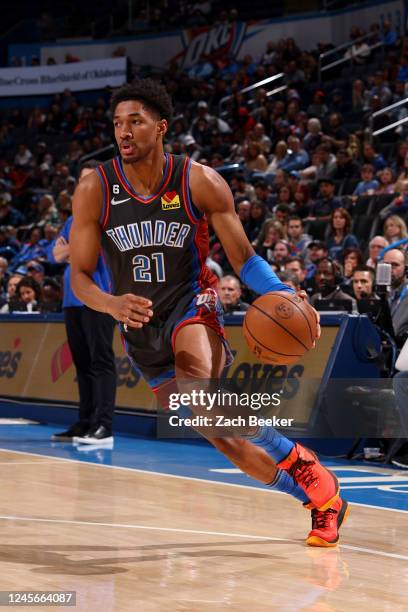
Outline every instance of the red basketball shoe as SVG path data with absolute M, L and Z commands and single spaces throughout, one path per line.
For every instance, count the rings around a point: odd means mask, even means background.
M 335 475 L 321 464 L 314 453 L 297 443 L 288 456 L 276 466 L 288 472 L 305 492 L 313 507 L 323 511 L 331 507 L 339 495 L 339 484 Z
M 343 500 L 339 497 L 330 508 L 324 511 L 312 509 L 312 529 L 308 535 L 306 542 L 309 546 L 324 547 L 333 547 L 337 545 L 339 538 L 339 530 L 341 526 L 347 518 L 350 510 L 347 501 Z

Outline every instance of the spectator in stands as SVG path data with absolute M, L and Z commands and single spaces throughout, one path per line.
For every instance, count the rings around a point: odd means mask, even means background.
M 11 266 L 13 270 L 14 270 L 23 264 L 31 260 L 41 259 L 45 259 L 47 254 L 45 249 L 39 244 L 42 238 L 42 232 L 40 227 L 34 227 L 31 231 L 29 241 L 23 245 L 16 257 L 12 259 Z
M 308 106 L 307 111 L 308 116 L 315 117 L 319 119 L 323 119 L 327 115 L 328 111 L 328 107 L 324 102 L 325 94 L 322 90 L 318 90 L 314 93 L 312 103 Z
M 332 113 L 329 117 L 328 127 L 323 138 L 323 142 L 327 143 L 331 146 L 333 151 L 337 151 L 339 149 L 344 149 L 347 145 L 349 137 L 349 133 L 343 126 L 343 116 L 339 113 Z
M 255 201 L 251 203 L 250 219 L 248 225 L 248 233 L 247 235 L 250 241 L 252 242 L 256 240 L 261 229 L 266 219 L 269 215 L 268 210 L 265 204 L 259 201 Z
M 231 313 L 235 311 L 246 311 L 249 307 L 249 305 L 241 300 L 242 291 L 240 282 L 238 278 L 232 275 L 227 275 L 218 281 L 217 291 L 224 313 Z
M 13 273 L 9 278 L 7 284 L 7 289 L 5 297 L 5 301 L 0 309 L 0 313 L 4 314 L 10 312 L 9 307 L 10 301 L 15 300 L 16 298 L 16 290 L 19 283 L 22 279 L 24 275 Z
M 391 194 L 395 192 L 394 176 L 393 173 L 392 168 L 388 167 L 383 168 L 378 174 L 379 185 L 375 191 L 375 193 L 379 195 L 384 194 Z
M 276 143 L 274 153 L 271 158 L 270 162 L 266 169 L 265 174 L 269 175 L 275 175 L 278 169 L 282 167 L 288 160 L 288 148 L 286 142 L 281 140 Z
M 383 233 L 386 240 L 391 244 L 397 242 L 402 239 L 408 237 L 407 225 L 402 218 L 397 215 L 391 215 L 385 220 L 383 229 Z
M 32 260 L 27 262 L 26 266 L 27 272 L 27 276 L 34 278 L 39 285 L 42 286 L 45 277 L 45 273 L 44 266 L 36 260 Z
M 16 288 L 16 293 L 15 295 L 17 299 L 24 303 L 26 312 L 34 312 L 39 310 L 40 304 L 42 297 L 42 290 L 40 285 L 31 277 L 26 276 L 20 280 Z M 10 303 L 10 311 L 12 311 L 12 307 Z
M 288 215 L 290 210 L 295 210 L 296 206 L 292 192 L 288 184 L 280 186 L 276 200 L 276 204 L 279 206 L 283 205 L 287 206 Z
M 382 155 L 376 152 L 372 144 L 368 142 L 364 142 L 363 147 L 363 152 L 362 156 L 364 164 L 371 164 L 374 168 L 376 173 L 386 167 L 386 163 Z
M 330 223 L 331 231 L 327 243 L 328 251 L 331 258 L 341 262 L 344 250 L 350 247 L 358 247 L 359 243 L 356 237 L 350 233 L 352 219 L 348 211 L 344 207 L 339 207 L 332 212 Z
M 339 301 L 351 301 L 351 307 L 355 312 L 357 308 L 356 300 L 341 290 L 340 285 L 342 281 L 342 273 L 341 264 L 326 257 L 318 261 L 314 275 L 314 279 L 316 288 L 316 293 L 313 294 L 311 298 L 311 302 L 314 307 L 317 301 L 324 300 L 330 301 L 334 300 Z
M 343 250 L 343 273 L 344 279 L 343 284 L 343 288 L 347 288 L 351 285 L 351 281 L 353 274 L 354 270 L 359 266 L 364 265 L 364 260 L 363 255 L 360 249 L 355 247 L 349 247 Z
M 0 226 L 0 255 L 5 257 L 9 261 L 17 254 L 20 248 L 19 242 L 13 238 L 13 234 L 16 230 L 11 226 Z
M 400 250 L 396 249 L 391 249 L 385 253 L 382 262 L 391 264 L 392 268 L 392 289 L 389 300 L 395 335 L 397 339 L 398 346 L 402 346 L 408 337 L 408 280 L 406 272 L 408 263 L 408 258 L 407 254 Z
M 361 168 L 361 181 L 357 185 L 353 192 L 353 196 L 372 195 L 377 190 L 379 186 L 379 182 L 374 178 L 374 167 L 370 164 L 364 164 Z
M 280 240 L 285 239 L 285 232 L 281 223 L 273 218 L 268 218 L 265 222 L 255 241 L 253 243 L 256 252 L 270 263 L 273 261 L 273 249 L 277 241 Z
M 405 216 L 408 211 L 408 180 L 404 180 L 406 181 L 402 181 L 400 189 L 400 194 L 395 197 L 388 206 L 384 207 L 379 214 L 379 216 L 382 220 L 391 215 Z
M 230 183 L 230 187 L 236 201 L 243 199 L 250 200 L 248 201 L 252 202 L 256 200 L 255 190 L 254 186 L 246 182 L 245 177 L 243 173 L 238 173 L 231 178 Z
M 396 32 L 394 28 L 392 28 L 391 22 L 387 20 L 383 22 L 383 41 L 386 47 L 395 47 L 398 41 L 398 37 Z
M 375 72 L 374 78 L 374 82 L 373 86 L 370 91 L 370 97 L 378 96 L 381 102 L 381 107 L 387 106 L 391 103 L 392 97 L 392 93 L 390 89 L 384 81 L 384 73 L 380 70 Z
M 267 182 L 263 180 L 258 180 L 254 185 L 255 190 L 255 194 L 257 201 L 264 203 L 266 207 L 270 210 L 274 202 L 273 196 L 271 196 L 271 192 L 269 186 Z
M 282 269 L 284 261 L 287 260 L 290 255 L 290 248 L 289 243 L 285 240 L 278 240 L 275 244 L 273 250 L 273 262 L 279 266 L 279 269 Z
M 316 264 L 320 259 L 328 257 L 328 251 L 327 247 L 325 243 L 321 241 L 314 240 L 308 244 L 307 251 L 307 255 L 305 259 L 306 267 L 306 280 L 313 278 L 316 268 Z
M 261 148 L 261 152 L 265 155 L 267 155 L 270 153 L 272 144 L 271 140 L 265 133 L 265 128 L 263 124 L 259 122 L 255 124 L 253 131 L 253 141 L 258 142 Z
M 300 257 L 290 257 L 285 260 L 284 265 L 284 270 L 288 272 L 297 277 L 299 284 L 301 289 L 305 289 L 306 270 L 306 266 L 304 260 Z
M 249 175 L 254 172 L 265 172 L 267 168 L 268 164 L 265 156 L 262 152 L 261 147 L 259 143 L 251 140 L 248 144 L 244 145 L 243 151 L 244 155 L 244 164 L 246 173 Z
M 300 290 L 301 289 L 301 285 L 299 280 L 297 276 L 285 270 L 282 271 L 282 270 L 277 273 L 279 279 L 284 283 L 292 288 L 296 292 Z
M 369 257 L 366 263 L 367 266 L 375 269 L 377 265 L 378 257 L 381 251 L 389 245 L 389 243 L 384 236 L 376 235 L 370 240 L 369 245 L 368 251 Z
M 60 283 L 55 279 L 51 277 L 46 277 L 43 282 L 42 289 L 42 300 L 43 304 L 47 305 L 47 310 L 50 310 L 54 312 L 60 312 L 62 309 L 62 289 Z M 45 306 L 42 310 L 46 310 Z
M 327 177 L 322 179 L 318 182 L 319 188 L 319 197 L 309 206 L 309 216 L 304 220 L 311 221 L 315 221 L 317 220 L 321 222 L 329 221 L 333 211 L 341 206 L 341 200 L 334 195 L 335 189 L 335 183 L 331 178 Z M 312 229 L 309 231 L 313 234 Z
M 25 221 L 24 215 L 21 212 L 11 205 L 12 198 L 10 193 L 6 192 L 0 194 L 0 224 L 3 226 L 10 226 L 17 227 L 23 224 Z
M 408 80 L 408 55 L 404 54 L 401 59 L 401 62 L 399 70 L 397 74 L 397 80 L 407 84 Z
M 281 168 L 287 172 L 294 170 L 299 170 L 304 168 L 308 165 L 309 161 L 309 157 L 307 152 L 301 147 L 301 142 L 299 138 L 295 136 L 290 136 L 287 141 L 288 147 L 288 154 L 287 161 L 282 164 Z
M 404 141 L 400 143 L 397 149 L 397 154 L 395 159 L 391 166 L 395 174 L 398 178 L 395 186 L 395 190 L 398 191 L 398 182 L 404 180 L 408 179 L 408 141 Z
M 352 46 L 344 52 L 344 58 L 351 60 L 354 65 L 361 65 L 366 63 L 371 53 L 370 48 L 366 42 L 356 39 Z
M 353 294 L 357 301 L 362 299 L 373 298 L 379 299 L 374 292 L 375 274 L 375 270 L 367 266 L 363 265 L 364 266 L 358 266 L 354 269 L 352 277 L 352 284 Z
M 32 164 L 33 160 L 33 153 L 29 150 L 27 144 L 21 143 L 18 147 L 17 155 L 16 153 L 14 160 L 15 165 L 22 167 L 22 168 L 26 168 Z
M 303 142 L 305 150 L 309 153 L 317 148 L 321 143 L 323 134 L 320 119 L 313 117 L 308 120 L 307 127 L 307 132 L 304 137 Z
M 337 181 L 342 181 L 345 179 L 350 179 L 357 178 L 359 174 L 359 167 L 353 160 L 348 150 L 344 148 L 339 150 L 336 155 L 335 167 L 331 173 L 330 177 Z
M 312 241 L 312 237 L 308 234 L 304 232 L 303 222 L 299 216 L 294 215 L 289 217 L 287 225 L 287 233 L 288 239 L 290 246 L 290 255 L 293 257 L 297 256 L 301 257 L 305 256 L 308 244 Z
M 238 215 L 244 228 L 245 229 L 250 218 L 251 202 L 248 200 L 242 200 L 236 206 Z
M 370 106 L 370 93 L 366 90 L 364 82 L 360 79 L 356 79 L 353 83 L 352 88 L 352 111 L 355 113 L 365 112 L 369 110 Z
M 7 271 L 8 269 L 8 262 L 6 258 L 0 256 L 0 307 L 4 305 L 7 300 L 6 287 L 9 276 Z

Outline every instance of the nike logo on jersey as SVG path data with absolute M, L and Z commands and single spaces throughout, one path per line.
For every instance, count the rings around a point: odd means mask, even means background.
M 114 196 L 111 200 L 111 204 L 113 205 L 117 205 L 128 201 L 132 198 L 128 198 L 120 200 L 115 200 L 115 198 Z

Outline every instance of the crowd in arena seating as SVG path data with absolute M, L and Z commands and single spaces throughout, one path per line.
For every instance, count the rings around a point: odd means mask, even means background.
M 389 23 L 382 32 L 375 25 L 370 28 L 374 40 L 382 39 L 386 46 L 349 57 L 350 62 L 327 73 L 321 83 L 317 82 L 317 55 L 326 47 L 319 44 L 313 52 L 299 49 L 294 39 L 271 41 L 260 58 L 202 57 L 199 63 L 186 72 L 174 64 L 160 75 L 174 101 L 175 113 L 165 146 L 167 153 L 184 154 L 219 171 L 231 186 L 237 211 L 251 244 L 290 285 L 305 288 L 316 300 L 326 296 L 336 299 L 357 297 L 356 271 L 372 283 L 377 254 L 382 248 L 407 237 L 408 203 L 408 123 L 371 140 L 369 130 L 371 112 L 406 98 L 408 75 L 408 39 L 399 40 Z M 80 161 L 84 156 L 99 156 L 113 142 L 107 89 L 92 107 L 84 106 L 69 90 L 55 96 L 47 107 L 36 107 L 27 112 L 16 109 L 1 113 L 0 142 L 0 310 L 5 313 L 23 301 L 26 310 L 56 310 L 61 301 L 60 281 L 64 266 L 54 261 L 51 249 L 61 227 L 71 213 L 72 197 L 75 189 Z M 209 264 L 220 277 L 233 272 L 215 235 L 211 235 Z M 239 92 L 245 87 L 282 72 L 285 89 L 271 96 L 263 86 L 246 95 Z M 374 122 L 374 129 L 407 116 L 404 104 Z M 354 27 L 350 37 L 357 39 L 363 32 Z M 254 297 L 244 291 L 243 302 L 250 302 Z M 145 70 L 135 76 L 147 76 Z

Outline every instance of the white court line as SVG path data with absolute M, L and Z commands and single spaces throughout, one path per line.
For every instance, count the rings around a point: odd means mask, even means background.
M 60 519 L 50 519 L 46 518 L 0 515 L 0 520 L 35 522 L 47 523 L 85 525 L 89 526 L 118 528 L 177 533 L 230 537 L 263 541 L 288 542 L 298 544 L 299 540 L 287 538 L 281 538 L 266 536 L 259 536 L 251 534 L 241 534 L 230 532 L 224 532 L 162 527 L 154 526 L 132 524 L 110 523 Z M 373 549 L 366 548 L 341 544 L 341 549 L 348 549 L 353 551 L 366 553 L 374 555 L 408 561 L 408 556 L 395 553 L 390 553 Z
M 154 475 L 177 479 L 188 480 L 198 482 L 205 482 L 211 484 L 238 488 L 249 489 L 253 491 L 270 494 L 285 494 L 269 488 L 255 487 L 248 485 L 244 485 L 236 483 L 230 483 L 195 477 L 182 476 L 154 471 L 145 470 L 138 468 L 133 468 L 104 464 L 88 461 L 84 461 L 68 458 L 56 457 L 51 455 L 37 454 L 26 451 L 19 451 L 0 448 L 0 452 L 6 452 L 53 459 L 59 462 L 78 463 L 82 465 L 90 465 L 102 468 L 115 469 L 140 473 L 148 475 Z M 350 505 L 400 513 L 407 514 L 408 510 L 378 506 L 356 502 L 349 502 Z
M 4 462 L 0 461 L 0 467 L 4 465 L 13 465 L 17 466 L 26 465 L 34 465 L 38 466 L 39 465 L 43 465 L 58 464 L 58 461 L 48 461 L 28 462 Z

